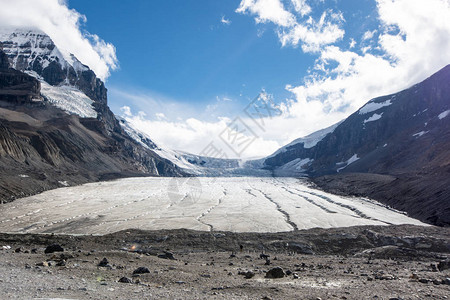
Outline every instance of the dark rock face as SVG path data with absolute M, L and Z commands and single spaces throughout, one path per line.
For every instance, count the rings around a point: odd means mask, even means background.
M 313 160 L 306 170 L 306 174 L 312 177 L 328 176 L 314 180 L 319 186 L 333 192 L 371 197 L 395 208 L 406 211 L 412 216 L 426 222 L 438 225 L 450 225 L 450 175 L 450 116 L 442 118 L 442 113 L 450 109 L 450 64 L 424 81 L 398 93 L 373 99 L 361 109 L 350 116 L 312 148 L 307 148 L 301 143 L 287 147 L 285 151 L 265 160 L 266 167 L 274 170 L 278 167 L 298 158 L 308 158 Z M 358 159 L 350 164 L 346 163 L 353 157 Z M 371 110 L 368 105 L 379 108 Z M 373 175 L 357 176 L 361 173 Z
M 5 53 L 0 49 L 0 100 L 17 103 L 30 102 L 34 99 L 41 99 L 40 92 L 40 84 L 38 80 L 28 75 L 18 71 L 9 68 L 9 62 L 7 57 Z

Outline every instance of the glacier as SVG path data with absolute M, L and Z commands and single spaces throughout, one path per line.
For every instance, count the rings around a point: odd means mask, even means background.
M 279 232 L 306 229 L 317 227 L 326 228 L 362 225 L 425 224 L 404 214 L 366 198 L 344 197 L 331 194 L 315 189 L 302 179 L 290 178 L 256 177 L 200 177 L 166 178 L 146 177 L 148 178 L 131 178 L 112 181 L 93 183 L 47 191 L 35 196 L 19 199 L 11 203 L 4 204 L 0 213 L 0 232 L 29 233 L 104 234 L 134 228 L 145 230 L 174 229 L 184 228 L 207 231 L 259 232 Z

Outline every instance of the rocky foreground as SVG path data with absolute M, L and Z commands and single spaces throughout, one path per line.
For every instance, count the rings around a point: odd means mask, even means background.
M 72 236 L 62 235 L 0 234 L 0 299 L 64 298 L 69 299 L 312 299 L 446 299 L 450 293 L 450 229 L 445 228 L 404 225 L 400 226 L 370 226 L 332 229 L 315 229 L 285 233 L 267 234 L 219 232 L 203 232 L 184 230 L 158 231 L 146 231 L 130 230 L 103 236 Z

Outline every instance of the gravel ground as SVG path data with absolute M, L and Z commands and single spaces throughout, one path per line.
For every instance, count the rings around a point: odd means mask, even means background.
M 258 234 L 214 233 L 183 230 L 150 232 L 130 230 L 104 236 L 12 235 L 0 234 L 0 262 L 0 299 L 45 299 L 52 298 L 75 299 L 319 299 L 446 299 L 450 293 L 450 270 L 445 267 L 450 257 L 450 230 L 434 227 L 404 226 L 358 227 L 330 229 L 316 229 L 286 233 Z M 281 266 L 285 276 L 281 278 L 266 278 L 270 269 Z M 57 243 L 63 247 L 63 252 L 45 253 L 46 246 Z M 139 267 L 146 267 L 150 273 L 132 274 Z M 131 283 L 117 282 L 123 277 L 128 278 Z M 267 262 L 263 255 L 269 255 Z

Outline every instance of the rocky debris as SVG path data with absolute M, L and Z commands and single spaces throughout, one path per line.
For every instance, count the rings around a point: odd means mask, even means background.
M 11 248 L 11 246 L 7 245 L 6 245 L 2 246 L 2 248 L 0 250 L 10 250 Z
M 140 274 L 150 273 L 150 270 L 146 267 L 139 267 L 133 271 L 133 275 Z
M 158 259 L 159 258 L 165 259 L 176 260 L 173 254 L 173 253 L 166 251 L 164 251 L 164 254 L 162 254 L 158 255 Z
M 285 274 L 284 270 L 280 267 L 275 267 L 267 271 L 267 272 L 265 277 L 268 278 L 274 278 L 272 279 L 282 278 L 286 275 Z
M 64 252 L 64 249 L 58 244 L 53 244 L 48 246 L 47 246 L 44 252 L 45 253 L 47 254 L 57 252 Z
M 127 277 L 121 277 L 118 281 L 118 282 L 123 283 L 133 283 L 131 279 Z

